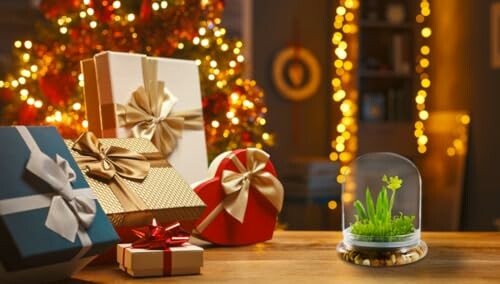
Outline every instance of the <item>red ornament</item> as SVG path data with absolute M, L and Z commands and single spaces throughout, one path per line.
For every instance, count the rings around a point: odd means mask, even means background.
M 30 105 L 24 104 L 19 111 L 18 122 L 19 125 L 32 125 L 36 118 L 37 114 L 37 109 L 34 107 Z
M 151 20 L 152 12 L 152 5 L 151 0 L 143 0 L 141 4 L 139 15 L 141 22 L 147 22 Z
M 76 87 L 76 78 L 68 74 L 47 74 L 40 78 L 38 82 L 41 89 L 48 101 L 50 105 L 60 106 L 64 105 L 67 101 Z
M 57 0 L 42 0 L 39 5 L 40 9 L 44 15 L 48 19 L 54 19 L 64 15 L 67 15 L 72 12 L 77 11 L 81 4 L 81 0 L 67 0 L 63 1 Z
M 276 177 L 276 173 L 267 153 L 259 149 L 249 148 L 224 153 L 215 158 L 210 167 L 209 172 L 213 172 L 213 177 L 195 187 L 195 191 L 206 204 L 207 208 L 201 218 L 197 223 L 194 232 L 198 237 L 219 245 L 244 245 L 256 243 L 271 239 L 275 228 L 277 215 L 281 209 L 284 192 L 281 184 Z

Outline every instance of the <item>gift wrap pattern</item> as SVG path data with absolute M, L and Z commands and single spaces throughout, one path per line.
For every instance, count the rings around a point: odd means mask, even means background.
M 16 127 L 0 127 L 0 140 L 3 144 L 0 148 L 0 176 L 2 183 L 0 190 L 0 248 L 1 252 L 0 283 L 10 282 L 52 281 L 64 279 L 83 267 L 97 255 L 114 246 L 119 239 L 69 151 L 54 127 Z
M 118 227 L 125 226 L 140 226 L 147 225 L 154 216 L 161 223 L 186 220 L 195 220 L 200 216 L 205 208 L 204 204 L 187 183 L 169 164 L 150 141 L 138 138 L 118 139 L 108 138 L 98 139 L 94 137 L 93 141 L 109 153 L 111 148 L 125 149 L 133 153 L 154 158 L 150 161 L 145 161 L 150 164 L 145 177 L 141 179 L 122 177 L 118 170 L 111 180 L 106 180 L 91 174 L 85 163 L 79 162 L 87 181 L 113 224 Z M 67 140 L 66 144 L 77 161 L 84 159 L 82 152 L 76 151 L 74 142 Z M 118 178 L 121 188 L 112 185 Z M 98 163 L 104 162 L 98 158 L 93 162 Z M 117 158 L 109 157 L 105 159 L 112 160 Z M 93 135 L 87 133 L 83 135 Z M 79 141 L 84 137 L 80 137 Z

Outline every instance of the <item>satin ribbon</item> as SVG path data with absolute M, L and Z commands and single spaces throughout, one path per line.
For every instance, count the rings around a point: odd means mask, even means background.
M 79 137 L 73 145 L 72 149 L 78 152 L 81 156 L 74 158 L 82 169 L 86 170 L 86 174 L 91 177 L 103 180 L 107 183 L 123 207 L 126 211 L 141 210 L 146 210 L 147 208 L 143 201 L 134 191 L 129 189 L 122 179 L 123 178 L 134 180 L 142 180 L 146 178 L 151 166 L 150 163 L 144 155 L 130 151 L 127 149 L 113 146 L 109 147 L 105 147 L 91 132 L 86 132 Z
M 173 107 L 178 100 L 175 96 L 167 91 L 164 82 L 158 80 L 157 69 L 157 61 L 143 56 L 142 61 L 142 65 L 144 86 L 140 87 L 132 93 L 132 97 L 127 105 L 115 104 L 119 127 L 130 127 L 134 137 L 147 139 L 152 141 L 163 154 L 168 155 L 174 150 L 177 144 L 177 140 L 181 138 L 183 130 L 187 129 L 192 130 L 200 130 L 204 128 L 201 108 L 177 112 L 172 112 Z
M 241 223 L 243 223 L 247 207 L 250 188 L 254 188 L 268 200 L 279 213 L 282 207 L 284 195 L 284 190 L 280 181 L 272 174 L 264 170 L 269 159 L 269 155 L 265 152 L 256 148 L 248 148 L 246 151 L 246 167 L 233 152 L 227 156 L 239 171 L 223 170 L 221 178 L 221 185 L 225 193 L 225 197 L 207 217 L 197 226 L 196 231 L 201 232 L 213 221 L 220 212 L 224 210 Z
M 177 222 L 167 227 L 162 226 L 154 224 L 148 226 L 146 230 L 143 231 L 134 229 L 132 230 L 139 239 L 132 244 L 132 248 L 139 248 L 153 250 L 160 249 L 164 250 L 170 248 L 170 247 L 181 246 L 189 240 L 189 234 L 181 228 L 180 223 Z
M 48 215 L 46 219 L 45 226 L 70 242 L 75 242 L 76 236 L 78 236 L 82 245 L 82 249 L 73 259 L 77 259 L 83 256 L 90 248 L 92 243 L 86 231 L 92 225 L 96 212 L 95 198 L 91 192 L 90 188 L 86 188 L 73 190 L 71 184 L 76 178 L 76 174 L 65 159 L 57 155 L 54 160 L 50 158 L 42 152 L 26 127 L 22 126 L 16 126 L 17 130 L 31 152 L 26 167 L 27 170 L 50 185 L 54 193 L 20 197 L 0 201 L 0 213 L 4 215 L 47 207 L 49 207 Z

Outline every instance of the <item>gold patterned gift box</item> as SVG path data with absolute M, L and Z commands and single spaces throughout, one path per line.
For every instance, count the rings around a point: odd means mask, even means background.
M 86 179 L 111 222 L 115 227 L 134 227 L 147 225 L 154 216 L 160 223 L 167 223 L 177 221 L 191 222 L 199 218 L 206 206 L 175 169 L 170 166 L 163 156 L 150 141 L 138 138 L 116 139 L 111 138 L 97 139 L 91 132 L 87 132 L 74 141 L 67 140 L 65 141 L 73 156 L 84 173 Z
M 98 137 L 113 138 L 127 138 L 132 137 L 149 139 L 162 152 L 174 168 L 191 184 L 205 178 L 208 166 L 202 109 L 198 67 L 194 61 L 165 58 L 147 57 L 146 55 L 105 51 L 81 62 L 82 71 L 84 76 L 84 92 L 89 130 L 95 133 Z

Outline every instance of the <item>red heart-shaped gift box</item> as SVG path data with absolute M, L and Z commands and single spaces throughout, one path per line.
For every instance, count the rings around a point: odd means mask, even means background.
M 196 225 L 195 235 L 203 239 L 219 245 L 244 245 L 256 243 L 271 239 L 276 224 L 277 216 L 282 206 L 284 195 L 283 187 L 277 178 L 275 169 L 266 152 L 256 148 L 249 148 L 222 153 L 212 163 L 208 172 L 211 178 L 197 185 L 194 190 L 205 203 L 207 208 Z

